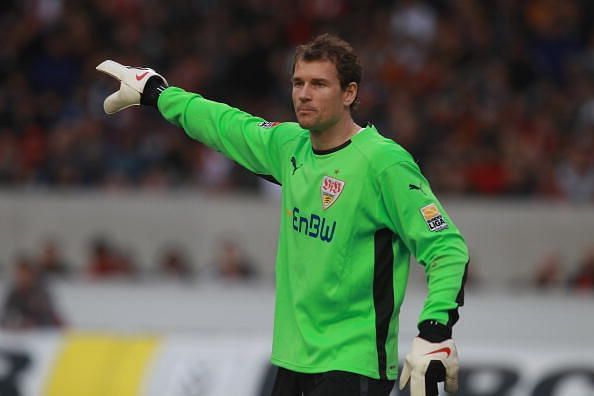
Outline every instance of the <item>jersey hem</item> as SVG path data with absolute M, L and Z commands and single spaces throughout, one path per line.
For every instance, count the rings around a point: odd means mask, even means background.
M 272 364 L 283 368 L 302 373 L 312 374 L 338 370 L 339 371 L 344 371 L 362 375 L 375 379 L 380 379 L 379 373 L 377 371 L 373 371 L 363 368 L 350 366 L 346 367 L 338 365 L 329 367 L 325 366 L 306 366 L 300 365 L 274 358 L 269 359 Z M 397 371 L 387 371 L 386 376 L 388 380 L 396 380 L 398 373 Z

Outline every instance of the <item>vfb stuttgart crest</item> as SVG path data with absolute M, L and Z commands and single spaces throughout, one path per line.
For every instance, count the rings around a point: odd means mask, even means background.
M 327 176 L 325 176 L 322 181 L 321 190 L 322 206 L 324 210 L 328 209 L 338 198 L 342 192 L 344 188 L 344 182 L 340 180 Z

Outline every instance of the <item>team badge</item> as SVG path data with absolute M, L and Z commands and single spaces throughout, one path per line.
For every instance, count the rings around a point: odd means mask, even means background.
M 280 124 L 280 122 L 275 122 L 263 121 L 258 124 L 259 127 L 266 128 L 272 128 Z
M 430 204 L 420 209 L 425 221 L 427 224 L 430 230 L 436 232 L 448 228 L 448 225 L 435 204 Z
M 328 176 L 324 176 L 321 186 L 321 190 L 322 206 L 324 210 L 328 209 L 338 198 L 342 192 L 344 188 L 344 181 L 339 180 Z

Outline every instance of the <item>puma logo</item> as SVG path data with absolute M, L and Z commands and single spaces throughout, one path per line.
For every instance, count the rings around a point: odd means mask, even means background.
M 409 190 L 417 190 L 421 192 L 425 195 L 427 194 L 425 193 L 420 185 L 418 186 L 413 184 L 409 184 Z
M 302 168 L 302 163 L 301 165 L 297 165 L 297 162 L 295 157 L 293 155 L 290 160 L 293 167 L 293 170 L 292 175 L 294 175 L 297 169 L 298 170 L 301 166 Z

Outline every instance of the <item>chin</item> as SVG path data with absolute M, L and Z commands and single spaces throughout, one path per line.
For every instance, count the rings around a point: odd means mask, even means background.
M 303 129 L 310 129 L 310 125 L 307 123 L 302 122 L 298 122 L 299 126 Z
M 298 118 L 298 123 L 301 128 L 310 130 L 310 129 L 314 128 L 316 124 L 310 120 L 299 120 Z

